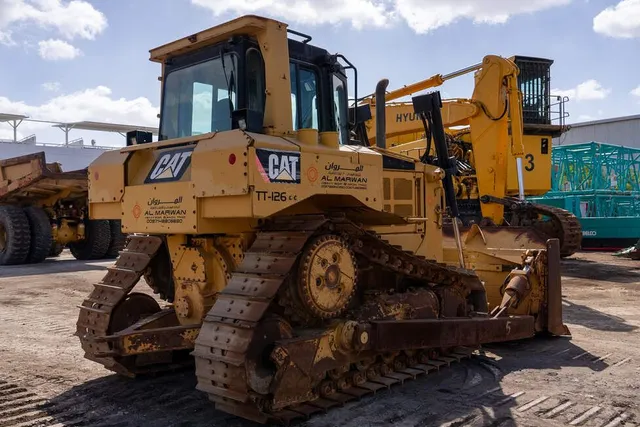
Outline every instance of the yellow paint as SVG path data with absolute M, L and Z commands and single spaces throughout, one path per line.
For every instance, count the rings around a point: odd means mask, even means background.
M 317 349 L 314 360 L 314 365 L 321 361 L 325 359 L 330 359 L 335 360 L 334 352 L 336 348 L 335 345 L 335 339 L 333 333 L 324 335 L 318 339 Z
M 292 124 L 288 42 L 285 24 L 269 19 L 251 16 L 236 19 L 152 50 L 150 59 L 161 63 L 179 55 L 225 41 L 236 34 L 254 37 L 264 60 L 266 102 L 262 133 L 249 132 L 238 129 L 137 145 L 102 154 L 90 166 L 90 217 L 96 218 L 122 219 L 124 232 L 157 234 L 166 237 L 172 264 L 175 287 L 175 309 L 180 324 L 200 324 L 254 238 L 260 220 L 280 215 L 311 214 L 337 210 L 349 212 L 367 229 L 374 231 L 393 244 L 435 261 L 451 261 L 451 247 L 443 237 L 442 223 L 445 204 L 441 169 L 418 162 L 414 152 L 402 154 L 402 149 L 338 145 L 336 132 L 295 132 Z M 484 115 L 479 115 L 477 101 L 455 100 L 446 104 L 444 112 L 448 121 L 459 124 L 471 115 L 471 139 L 476 146 L 474 160 L 479 167 L 478 189 L 466 190 L 470 194 L 499 194 L 506 185 L 506 168 L 496 168 L 496 159 L 504 156 L 509 146 L 517 148 L 519 132 L 512 142 L 506 136 L 506 123 L 489 121 Z M 490 57 L 476 78 L 475 100 L 484 100 L 488 110 L 498 116 L 506 100 L 494 94 L 503 88 L 500 76 L 514 77 L 510 62 Z M 519 264 L 520 248 L 512 244 L 519 240 L 512 235 L 511 246 L 493 246 L 494 238 L 480 244 L 475 239 L 466 243 L 465 253 L 483 275 L 508 262 Z M 158 182 L 152 178 L 165 172 L 157 166 L 190 152 L 189 163 L 168 181 Z M 319 339 L 316 360 L 335 357 L 336 339 L 334 329 Z M 403 163 L 402 169 L 383 169 L 383 157 Z M 321 295 L 319 299 L 330 305 L 334 302 Z M 421 85 L 438 83 L 436 77 Z M 504 245 L 507 239 L 499 238 L 499 245 Z M 244 77 L 238 79 L 237 84 L 244 84 Z M 490 286 L 499 280 L 491 277 Z
M 471 183 L 466 186 L 457 183 L 460 199 L 477 198 L 481 195 L 492 195 L 498 197 L 518 194 L 516 163 L 516 156 L 523 156 L 525 195 L 540 195 L 550 190 L 551 160 L 551 130 L 535 130 L 536 135 L 529 135 L 524 127 L 521 101 L 522 95 L 517 85 L 518 69 L 513 60 L 493 55 L 486 55 L 474 76 L 475 84 L 471 98 L 443 100 L 442 117 L 449 134 L 456 135 L 459 131 L 450 128 L 467 125 L 465 141 L 472 144 L 472 156 L 467 159 L 476 169 L 478 175 L 464 178 Z M 419 159 L 426 150 L 427 143 L 424 137 L 423 122 L 416 116 L 411 102 L 390 102 L 394 99 L 445 84 L 440 74 L 389 93 L 386 99 L 386 145 L 393 151 Z M 481 204 L 482 216 L 490 218 L 497 224 L 502 224 L 504 207 L 496 204 Z M 375 144 L 375 109 L 371 108 L 372 119 L 365 123 L 370 144 Z M 548 154 L 541 153 L 541 139 L 548 139 Z M 375 98 L 369 98 L 365 102 L 375 106 Z
M 215 301 L 216 294 L 226 287 L 232 271 L 236 268 L 241 248 L 236 249 L 235 256 L 227 251 L 227 247 L 231 246 L 242 247 L 242 237 L 227 237 L 223 239 L 205 238 L 193 239 L 189 245 L 185 244 L 186 240 L 183 235 L 173 235 L 167 239 L 174 272 L 175 293 L 174 304 L 178 320 L 182 325 L 196 324 L 200 323 Z

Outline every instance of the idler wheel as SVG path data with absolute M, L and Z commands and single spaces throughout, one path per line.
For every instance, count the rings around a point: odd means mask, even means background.
M 113 310 L 109 327 L 109 333 L 112 334 L 124 330 L 142 319 L 158 312 L 161 310 L 159 305 L 153 297 L 143 293 L 130 293 L 124 301 L 120 302 Z

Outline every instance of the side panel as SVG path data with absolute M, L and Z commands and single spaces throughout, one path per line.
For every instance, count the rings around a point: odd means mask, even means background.
M 525 151 L 523 162 L 523 170 L 525 194 L 529 196 L 538 195 L 543 195 L 551 189 L 551 174 L 552 160 L 551 153 L 552 149 L 551 144 L 552 138 L 547 135 L 524 135 L 523 140 Z M 511 155 L 511 151 L 509 146 L 507 194 L 512 195 L 517 195 L 518 191 L 516 161 Z
M 124 232 L 173 233 L 188 234 L 197 232 L 196 200 L 192 185 L 188 182 L 176 182 L 154 185 L 144 185 L 130 186 L 126 188 L 122 206 L 123 214 L 122 223 Z
M 249 192 L 248 183 L 248 140 L 246 134 L 236 131 L 218 133 L 214 138 L 204 140 L 199 142 L 193 153 L 191 172 L 191 177 L 197 197 L 207 197 L 245 195 Z
M 262 144 L 260 140 L 250 150 L 250 176 L 253 189 L 252 194 L 253 212 L 256 217 L 269 216 L 297 204 L 301 204 L 313 196 L 324 195 L 349 196 L 364 205 L 376 210 L 382 211 L 382 191 L 381 187 L 382 169 L 382 156 L 370 150 L 361 151 L 354 148 L 345 146 L 335 149 L 319 146 L 300 146 L 301 151 L 284 147 L 273 148 Z M 341 208 L 337 198 L 335 208 Z
M 443 256 L 442 245 L 442 206 L 444 206 L 444 192 L 441 184 L 442 172 L 439 168 L 427 165 L 419 165 L 418 171 L 407 171 L 385 170 L 383 177 L 383 210 L 406 218 L 410 218 L 414 220 L 407 225 L 375 226 L 371 228 L 392 244 L 402 246 L 403 249 L 434 260 L 441 261 Z
M 115 150 L 103 153 L 95 160 L 90 165 L 88 169 L 89 189 L 89 214 L 92 219 L 121 219 L 122 213 L 121 202 L 125 185 L 125 163 L 130 153 L 122 153 Z

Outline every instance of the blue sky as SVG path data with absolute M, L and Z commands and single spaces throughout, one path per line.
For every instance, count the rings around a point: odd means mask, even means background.
M 0 113 L 25 114 L 35 119 L 58 121 L 93 120 L 156 126 L 160 87 L 158 78 L 160 66 L 147 60 L 149 49 L 246 13 L 254 13 L 274 17 L 290 24 L 291 28 L 313 35 L 314 44 L 345 55 L 359 70 L 359 94 L 371 93 L 380 77 L 389 77 L 391 89 L 440 73 L 444 74 L 480 61 L 487 54 L 510 56 L 514 54 L 547 57 L 555 60 L 552 70 L 552 86 L 558 93 L 571 97 L 567 107 L 572 122 L 640 113 L 640 0 L 211 0 L 72 0 L 0 0 L 0 56 L 3 60 L 0 69 Z M 39 142 L 62 142 L 63 133 L 45 124 L 25 123 L 19 127 L 20 137 L 36 133 Z M 446 97 L 471 96 L 472 82 L 469 77 L 450 81 L 440 88 Z M 95 139 L 100 146 L 124 143 L 119 135 L 72 131 L 71 138 Z M 0 138 L 10 138 L 13 132 L 7 124 L 0 123 Z

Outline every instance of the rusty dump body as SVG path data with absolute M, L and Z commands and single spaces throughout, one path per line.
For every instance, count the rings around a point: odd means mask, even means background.
M 46 257 L 58 255 L 66 244 L 77 259 L 91 259 L 114 257 L 124 245 L 124 237 L 121 232 L 119 220 L 109 221 L 92 221 L 87 218 L 88 202 L 88 188 L 87 169 L 63 172 L 58 163 L 46 163 L 44 151 L 22 156 L 0 160 L 0 256 L 0 265 L 43 262 Z
M 58 163 L 46 163 L 44 151 L 8 159 L 0 160 L 0 171 L 2 180 L 0 184 L 0 204 L 26 204 L 47 205 L 52 198 L 57 199 L 62 196 L 68 199 L 86 199 L 88 189 L 87 170 L 82 170 L 63 172 Z
M 561 317 L 558 239 L 546 240 L 534 249 L 513 250 L 481 262 L 499 266 L 501 285 L 489 294 L 482 280 L 469 266 L 477 252 L 467 252 L 464 269 L 455 255 L 444 249 L 443 212 L 445 205 L 444 169 L 351 139 L 347 114 L 346 69 L 336 57 L 308 42 L 288 39 L 286 23 L 248 15 L 150 51 L 152 60 L 163 63 L 163 94 L 159 142 L 131 143 L 125 149 L 104 153 L 89 166 L 89 212 L 93 219 L 120 219 L 125 232 L 133 233 L 126 248 L 81 305 L 76 328 L 86 358 L 128 377 L 195 364 L 196 385 L 223 411 L 260 422 L 292 421 L 423 374 L 466 357 L 480 344 L 527 338 L 539 333 L 568 334 Z M 148 294 L 133 291 L 142 276 L 166 304 L 161 305 Z M 465 234 L 463 246 L 478 245 L 477 235 Z

